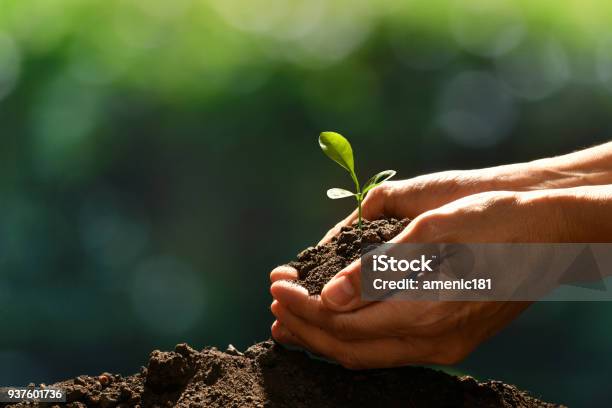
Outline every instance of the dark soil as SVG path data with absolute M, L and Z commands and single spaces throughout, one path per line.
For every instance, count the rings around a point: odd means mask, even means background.
M 495 407 L 554 407 L 555 405 L 541 402 L 509 385 L 494 381 L 480 383 L 470 377 L 457 377 L 424 367 L 408 367 L 382 370 L 350 371 L 339 366 L 311 359 L 303 353 L 284 349 L 270 340 L 253 346 L 243 353 L 231 347 L 225 352 L 210 347 L 199 352 L 184 344 L 177 345 L 174 352 L 152 351 L 148 366 L 136 374 L 128 377 L 106 374 L 96 377 L 84 376 L 54 384 L 67 392 L 67 407 L 241 407 L 289 407 L 294 408 L 317 407 Z M 18 404 L 13 407 L 24 407 L 29 405 Z
M 67 392 L 67 403 L 55 406 L 109 408 L 114 407 L 288 407 L 294 408 L 317 407 L 521 407 L 554 407 L 558 405 L 541 402 L 512 386 L 495 381 L 479 382 L 468 376 L 458 377 L 424 367 L 414 367 L 361 371 L 351 371 L 334 364 L 310 358 L 303 352 L 288 350 L 270 340 L 251 346 L 243 354 L 231 346 L 224 352 L 212 347 L 199 352 L 184 344 L 177 345 L 174 351 L 164 352 L 156 350 L 152 352 L 147 367 L 142 367 L 140 373 L 127 377 L 105 373 L 95 377 L 83 376 L 54 384 Z M 361 244 L 356 228 L 347 227 L 329 244 L 303 251 L 293 265 L 299 269 L 302 284 L 312 293 L 319 293 L 324 283 L 339 270 L 359 256 Z M 379 242 L 389 240 L 403 228 L 405 221 L 389 220 L 366 223 L 363 232 L 364 242 Z M 54 406 L 50 404 L 17 404 L 13 407 L 38 406 Z
M 333 238 L 329 243 L 315 247 L 310 247 L 298 254 L 297 260 L 288 264 L 299 271 L 299 283 L 307 289 L 310 294 L 320 294 L 323 287 L 335 274 L 361 256 L 362 245 L 382 243 L 388 241 L 400 233 L 408 224 L 409 220 L 384 219 L 372 221 L 363 221 L 361 234 L 356 225 L 343 227 L 339 235 Z

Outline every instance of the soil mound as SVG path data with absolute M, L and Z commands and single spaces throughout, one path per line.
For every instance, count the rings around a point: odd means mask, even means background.
M 177 345 L 174 351 L 164 352 L 156 350 L 152 352 L 147 367 L 143 367 L 140 373 L 127 377 L 105 373 L 99 376 L 82 376 L 55 384 L 66 391 L 67 404 L 17 404 L 12 407 L 38 406 L 95 407 L 105 408 L 118 407 L 198 407 L 222 408 L 233 407 L 288 407 L 295 408 L 318 407 L 497 407 L 556 407 L 557 405 L 542 402 L 509 385 L 494 381 L 480 383 L 470 377 L 455 377 L 442 372 L 422 367 L 408 367 L 380 370 L 350 371 L 338 366 L 309 358 L 304 353 L 287 350 L 271 341 L 255 344 L 243 353 L 230 346 L 225 352 L 214 348 L 207 348 L 199 352 L 184 344 Z
M 351 371 L 334 364 L 310 358 L 303 352 L 288 350 L 270 340 L 254 345 L 243 353 L 231 346 L 224 352 L 212 347 L 198 352 L 185 344 L 178 344 L 174 351 L 153 351 L 146 367 L 142 367 L 139 373 L 126 377 L 107 373 L 97 376 L 83 376 L 53 384 L 66 391 L 67 404 L 17 404 L 8 406 L 18 407 L 35 406 L 98 407 L 102 408 L 123 407 L 203 407 L 211 408 L 246 407 L 266 408 L 281 407 L 293 408 L 382 407 L 520 407 L 525 408 L 558 406 L 537 400 L 514 386 L 495 381 L 479 382 L 468 376 L 458 377 L 425 367 L 413 367 L 360 371 Z M 364 223 L 362 235 L 355 226 L 343 228 L 340 234 L 327 244 L 302 251 L 295 262 L 290 263 L 300 272 L 300 282 L 313 294 L 319 293 L 325 283 L 341 269 L 360 256 L 362 243 L 377 243 L 387 241 L 396 235 L 407 225 L 408 221 L 391 219 Z

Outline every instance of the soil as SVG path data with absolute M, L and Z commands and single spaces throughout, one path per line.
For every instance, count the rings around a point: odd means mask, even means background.
M 146 367 L 142 367 L 139 373 L 126 377 L 116 374 L 104 373 L 98 376 L 82 376 L 52 385 L 66 390 L 67 404 L 17 404 L 8 406 L 16 407 L 37 406 L 96 407 L 104 408 L 119 407 L 289 407 L 293 408 L 314 407 L 513 407 L 555 407 L 559 405 L 542 402 L 513 386 L 496 381 L 479 382 L 468 376 L 459 377 L 425 367 L 413 367 L 360 371 L 351 371 L 334 364 L 314 359 L 302 352 L 289 350 L 270 340 L 253 345 L 243 353 L 230 345 L 224 352 L 212 347 L 197 351 L 185 344 L 178 344 L 174 351 L 153 351 Z M 300 282 L 312 293 L 319 293 L 324 283 L 339 270 L 359 256 L 361 244 L 356 227 L 346 227 L 330 243 L 303 251 L 292 265 L 300 270 Z M 409 221 L 385 220 L 364 223 L 363 230 L 364 241 L 371 242 L 387 241 L 399 232 Z
M 410 223 L 409 219 L 399 220 L 391 218 L 372 221 L 363 221 L 361 233 L 355 225 L 342 227 L 341 232 L 328 243 L 314 247 L 310 247 L 298 254 L 297 260 L 288 264 L 299 271 L 299 283 L 307 289 L 311 295 L 320 294 L 323 287 L 335 274 L 361 256 L 362 248 L 370 244 L 385 243 L 400 233 Z

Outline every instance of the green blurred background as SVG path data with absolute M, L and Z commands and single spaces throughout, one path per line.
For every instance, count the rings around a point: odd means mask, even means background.
M 608 1 L 431 1 L 133 0 L 0 0 L 0 386 L 54 381 L 84 373 L 136 372 L 153 348 L 168 349 L 185 340 L 198 348 L 233 344 L 240 348 L 269 337 L 268 271 L 311 244 L 352 207 L 352 203 L 327 201 L 326 187 L 349 185 L 346 175 L 321 154 L 315 139 L 321 130 L 338 130 L 352 139 L 361 173 L 387 168 L 397 169 L 402 179 L 437 170 L 480 167 L 559 154 L 607 140 L 612 132 L 612 4 Z M 457 368 L 464 373 L 512 382 L 546 399 L 581 406 L 603 407 L 612 397 L 609 382 L 612 365 L 612 305 L 605 303 L 538 303 L 500 335 L 485 344 Z

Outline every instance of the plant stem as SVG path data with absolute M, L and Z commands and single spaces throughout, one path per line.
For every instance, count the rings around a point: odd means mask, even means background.
M 362 229 L 362 202 L 363 198 L 361 193 L 361 189 L 358 180 L 357 176 L 354 172 L 350 172 L 352 178 L 355 185 L 356 191 L 357 192 L 356 197 L 358 204 L 358 227 L 361 232 Z
M 357 200 L 358 202 L 358 227 L 361 232 L 362 230 L 362 199 L 361 194 L 360 194 Z

